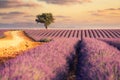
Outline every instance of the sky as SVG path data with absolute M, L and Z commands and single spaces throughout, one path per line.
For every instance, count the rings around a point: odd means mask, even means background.
M 36 15 L 44 13 L 52 13 L 55 19 L 54 23 L 53 23 L 48 27 L 53 28 L 78 28 L 89 29 L 93 28 L 97 29 L 99 28 L 103 28 L 112 29 L 110 28 L 116 29 L 120 29 L 120 0 L 0 0 L 0 28 L 44 28 L 43 24 L 38 24 L 35 22 L 36 16 Z

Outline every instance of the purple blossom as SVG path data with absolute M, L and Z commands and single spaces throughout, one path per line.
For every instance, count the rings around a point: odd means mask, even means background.
M 77 71 L 77 80 L 119 80 L 120 78 L 120 51 L 112 46 L 111 46 L 108 44 L 102 41 L 95 39 L 85 38 L 87 39 L 83 39 L 80 45 L 81 48 L 78 55 L 79 56 L 78 60 Z
M 71 39 L 64 38 L 60 39 L 56 39 L 52 41 L 39 46 L 34 48 L 21 53 L 22 54 L 13 59 L 11 59 L 0 66 L 0 75 L 1 80 L 33 80 L 64 80 L 65 76 L 66 74 L 67 76 L 68 68 L 69 68 L 68 64 L 67 59 L 72 59 L 72 56 L 75 55 L 75 51 L 74 47 L 78 40 L 79 39 Z M 59 73 L 59 77 L 58 75 Z

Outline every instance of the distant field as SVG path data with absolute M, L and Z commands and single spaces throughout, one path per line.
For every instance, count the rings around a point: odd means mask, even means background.
M 120 38 L 120 30 L 116 29 L 118 30 L 27 30 L 25 31 L 27 35 L 31 37 L 36 40 L 39 40 L 40 38 L 44 38 L 48 37 L 53 38 L 79 38 L 77 39 L 86 38 Z
M 47 29 L 49 30 L 25 30 L 25 33 L 30 37 L 36 40 L 40 40 L 38 39 L 43 38 L 45 37 L 46 39 L 46 37 L 53 38 L 65 37 L 66 38 L 79 38 L 79 39 L 87 37 L 85 38 L 120 38 L 120 29 L 116 29 L 112 30 L 108 29 L 107 31 L 106 29 L 104 30 L 100 29 L 96 30 L 51 30 Z M 0 30 L 0 36 L 4 35 L 2 33 L 7 30 Z

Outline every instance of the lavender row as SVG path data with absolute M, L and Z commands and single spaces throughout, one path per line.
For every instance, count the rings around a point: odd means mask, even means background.
M 83 39 L 79 46 L 80 46 L 80 48 L 78 52 L 80 53 L 78 53 L 78 57 L 77 74 L 77 79 L 75 80 L 119 80 L 120 78 L 120 51 L 116 48 L 108 44 L 107 43 L 100 40 L 87 38 L 85 39 Z M 111 43 L 113 41 L 112 39 Z
M 116 39 L 112 38 L 113 39 L 99 39 L 107 43 L 117 49 L 120 50 L 120 39 Z
M 0 65 L 0 80 L 65 80 L 67 75 L 67 72 L 69 68 L 69 64 L 68 61 L 72 59 L 75 54 L 75 50 L 74 47 L 78 40 L 79 39 L 67 39 L 61 38 L 63 39 L 56 39 L 48 43 L 43 44 L 35 48 L 24 52 L 20 55 L 15 58 L 8 61 Z
M 0 37 L 3 37 L 4 36 L 4 32 L 8 30 L 0 30 Z
M 30 37 L 38 41 L 39 40 L 41 39 L 39 38 L 44 38 L 48 37 L 53 38 L 57 38 L 61 37 L 68 38 L 74 37 L 75 38 L 79 38 L 79 39 L 87 37 L 88 38 L 120 38 L 120 30 L 119 29 L 115 30 L 117 29 L 113 30 L 108 29 L 110 30 L 104 30 L 100 29 L 96 30 L 98 29 L 94 30 L 25 30 L 26 34 Z M 7 30 L 0 30 L 0 36 L 3 36 L 3 32 Z
M 120 30 L 104 30 L 101 29 L 97 30 L 39 30 L 25 31 L 29 36 L 34 38 L 36 40 L 40 40 L 38 39 L 48 37 L 54 38 L 58 37 L 56 38 L 60 37 L 63 38 L 61 37 L 67 38 L 71 38 L 71 37 L 75 38 L 79 38 L 79 39 L 87 37 L 85 38 L 120 38 Z

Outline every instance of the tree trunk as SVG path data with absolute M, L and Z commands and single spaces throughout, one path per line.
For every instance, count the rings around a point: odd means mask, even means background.
M 44 27 L 47 29 L 47 26 Z
M 47 25 L 44 25 L 46 29 L 47 29 Z

